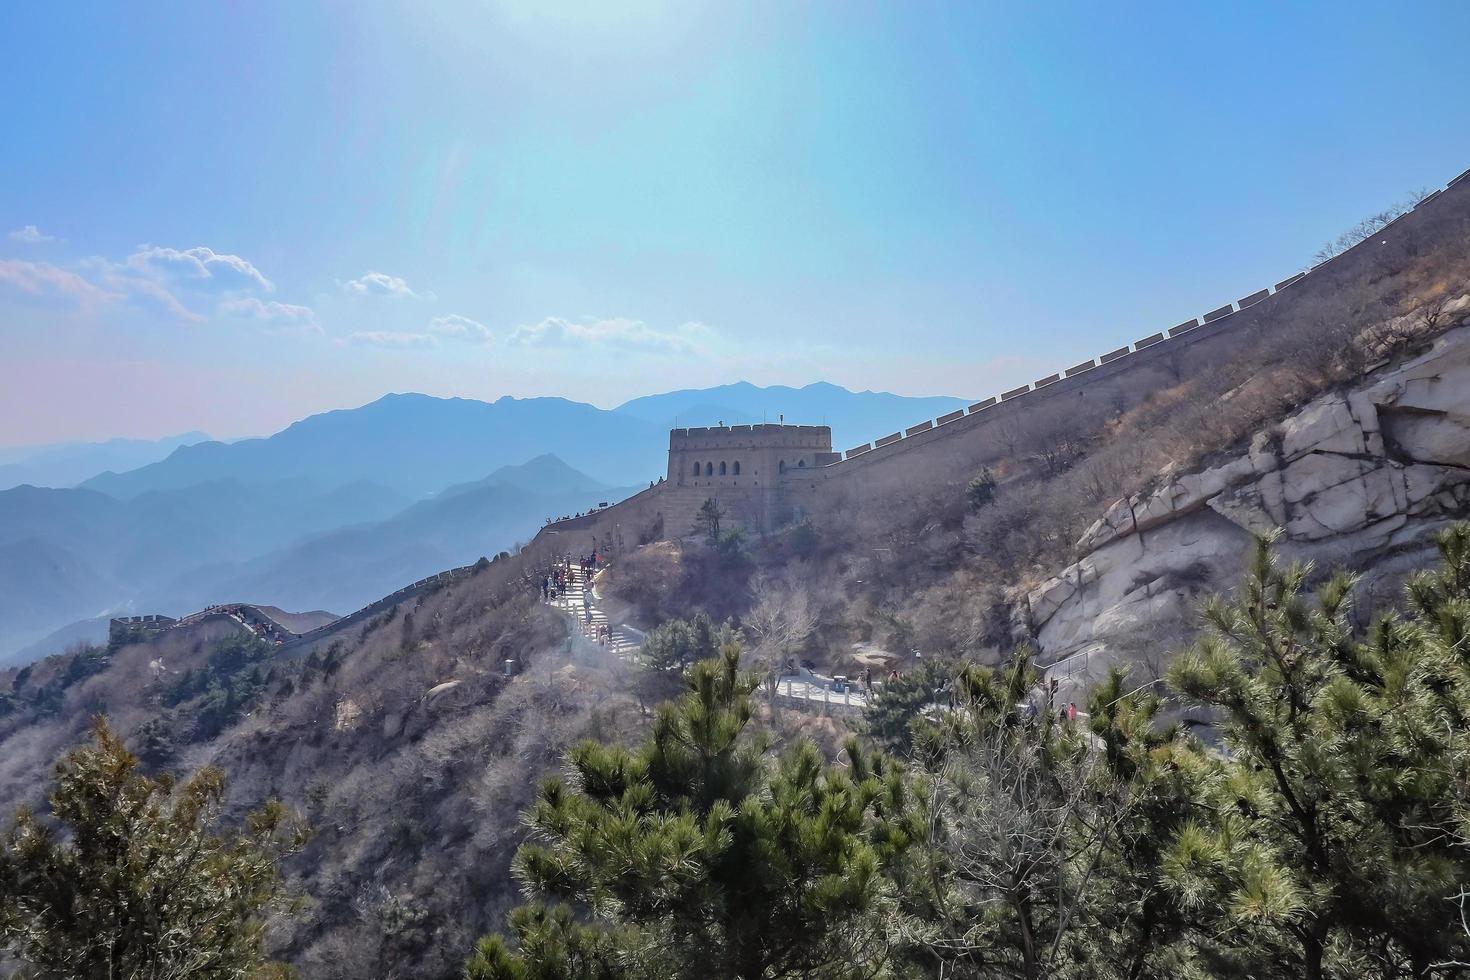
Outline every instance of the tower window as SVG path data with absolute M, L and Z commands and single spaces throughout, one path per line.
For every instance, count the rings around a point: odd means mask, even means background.
M 723 476 L 727 475 L 727 466 L 726 462 L 722 461 L 719 466 L 719 475 Z
M 740 475 L 740 464 L 738 460 L 733 463 L 733 475 L 737 476 Z
M 804 468 L 805 466 L 805 460 L 803 459 L 798 462 L 798 467 L 800 468 Z
M 786 465 L 784 460 L 780 460 L 778 467 L 778 473 L 784 473 L 786 469 Z
M 705 465 L 705 476 L 712 476 L 714 471 L 712 462 L 707 462 Z
M 697 476 L 700 475 L 700 464 L 696 461 L 693 466 L 693 475 Z

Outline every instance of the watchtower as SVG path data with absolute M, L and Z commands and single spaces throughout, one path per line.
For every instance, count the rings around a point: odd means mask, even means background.
M 671 430 L 667 482 L 672 496 L 691 504 L 690 518 L 706 498 L 714 498 L 733 520 L 751 529 L 765 531 L 800 516 L 820 480 L 819 469 L 842 458 L 831 450 L 831 431 L 829 426 L 761 424 L 677 429 Z

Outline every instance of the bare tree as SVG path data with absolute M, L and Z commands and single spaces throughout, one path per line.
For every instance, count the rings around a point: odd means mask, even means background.
M 767 692 L 774 704 L 776 678 L 782 665 L 805 646 L 820 622 L 819 613 L 808 589 L 804 585 L 786 586 L 762 575 L 754 582 L 752 590 L 756 603 L 745 619 L 745 628 L 751 634 L 757 661 L 766 673 Z
M 926 865 L 927 887 L 941 914 L 911 937 L 944 964 L 943 975 L 1032 978 L 1053 976 L 1069 954 L 1068 941 L 1085 922 L 1081 914 L 1088 885 L 1125 810 L 1115 795 L 1095 792 L 1099 754 L 1086 748 L 1084 735 L 1071 729 L 1060 733 L 1048 711 L 1024 725 L 992 724 L 984 731 L 954 736 L 927 801 L 931 839 L 937 843 L 937 858 Z

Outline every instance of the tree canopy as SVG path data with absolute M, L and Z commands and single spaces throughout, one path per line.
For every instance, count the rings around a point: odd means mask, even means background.
M 216 829 L 225 783 L 220 771 L 206 767 L 179 785 L 169 776 L 151 778 L 138 772 L 138 761 L 100 717 L 93 724 L 91 744 L 71 751 L 57 767 L 50 806 L 53 819 L 45 820 L 22 807 L 0 844 L 0 950 L 22 961 L 38 977 L 95 980 L 102 978 L 232 978 L 281 976 L 280 966 L 266 963 L 262 945 L 265 913 L 284 899 L 278 859 L 304 842 L 304 831 L 275 800 L 248 816 L 238 832 L 222 832 Z

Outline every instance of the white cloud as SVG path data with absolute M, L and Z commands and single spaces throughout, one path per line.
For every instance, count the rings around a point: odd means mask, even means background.
M 492 333 L 486 326 L 472 319 L 456 314 L 449 314 L 431 319 L 427 328 L 429 333 L 436 336 L 451 339 L 488 344 L 492 339 Z
M 308 307 L 272 301 L 262 301 L 255 297 L 243 297 L 223 301 L 218 308 L 219 315 L 254 319 L 311 333 L 322 333 L 321 328 L 312 309 Z
M 142 274 L 157 278 L 176 278 L 196 284 L 207 282 L 225 289 L 260 289 L 266 292 L 274 292 L 274 285 L 247 260 L 237 255 L 218 253 L 207 247 L 199 246 L 183 250 L 142 244 L 125 262 L 128 266 Z
M 585 318 L 573 320 L 557 317 L 548 317 L 535 324 L 517 327 L 509 339 L 511 343 L 527 346 L 564 347 L 605 347 L 679 354 L 698 352 L 713 332 L 705 325 L 694 320 L 673 329 L 654 328 L 642 321 L 628 318 Z
M 255 319 L 272 325 L 273 331 L 322 332 L 314 313 L 309 307 L 258 299 L 250 293 L 274 291 L 274 286 L 249 260 L 200 246 L 183 250 L 142 244 L 122 262 L 99 256 L 78 260 L 70 269 L 39 261 L 0 260 L 0 284 L 34 295 L 51 294 L 66 296 L 88 306 L 125 300 L 142 307 L 159 310 L 186 323 L 202 323 L 207 318 L 191 309 L 181 296 L 222 295 L 214 313 L 219 316 Z M 46 240 L 33 225 L 9 236 L 22 236 L 27 240 Z
M 409 332 L 387 331 L 364 331 L 351 334 L 345 341 L 353 345 L 393 349 L 423 349 L 437 346 L 437 339 L 429 334 Z
M 119 299 L 119 295 L 100 288 L 78 274 L 49 263 L 18 260 L 0 260 L 0 282 L 32 295 L 51 294 L 66 296 L 84 305 L 95 305 Z
M 42 233 L 37 226 L 32 224 L 10 232 L 7 237 L 14 241 L 30 244 L 34 244 L 55 242 L 59 239 L 54 236 Z
M 433 292 L 415 292 L 403 278 L 379 272 L 369 272 L 359 278 L 341 283 L 342 288 L 348 292 L 363 295 L 385 296 L 395 298 L 409 298 L 431 300 L 438 298 Z

